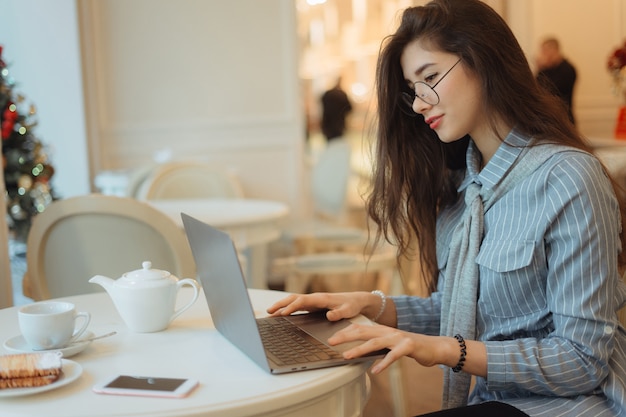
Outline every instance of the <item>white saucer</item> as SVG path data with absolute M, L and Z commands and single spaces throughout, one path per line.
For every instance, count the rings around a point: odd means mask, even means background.
M 95 335 L 90 331 L 85 331 L 77 341 L 66 347 L 55 349 L 51 349 L 48 351 L 60 351 L 65 359 L 81 352 L 92 342 L 90 341 L 80 341 L 94 336 Z M 33 350 L 26 342 L 22 335 L 19 335 L 7 340 L 4 344 L 4 348 L 11 352 L 18 353 L 22 353 L 43 352 Z
M 27 388 L 9 388 L 0 390 L 0 398 L 7 397 L 12 397 L 30 395 L 58 388 L 68 384 L 76 380 L 81 375 L 83 370 L 81 365 L 71 360 L 62 359 L 62 373 L 56 381 L 50 384 L 39 387 Z

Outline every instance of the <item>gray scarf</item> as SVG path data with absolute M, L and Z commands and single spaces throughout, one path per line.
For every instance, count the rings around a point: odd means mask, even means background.
M 491 189 L 485 189 L 473 182 L 467 188 L 465 192 L 466 207 L 460 223 L 453 235 L 450 245 L 446 278 L 444 283 L 440 329 L 441 335 L 452 336 L 459 334 L 469 340 L 476 340 L 476 316 L 479 276 L 478 266 L 475 260 L 479 252 L 483 236 L 483 225 L 484 213 L 491 208 L 498 199 L 510 190 L 521 180 L 527 177 L 554 154 L 561 151 L 575 149 L 559 145 L 539 145 L 524 148 L 502 180 Z M 444 388 L 442 405 L 443 409 L 466 406 L 471 379 L 471 375 L 463 372 L 454 373 L 448 368 L 444 373 Z

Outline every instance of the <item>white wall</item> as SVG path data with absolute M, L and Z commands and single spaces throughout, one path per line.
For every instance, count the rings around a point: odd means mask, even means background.
M 287 202 L 298 213 L 302 183 L 301 162 L 304 142 L 297 73 L 297 51 L 295 6 L 291 0 L 183 1 L 63 0 L 0 0 L 0 42 L 14 78 L 19 81 L 19 88 L 39 109 L 39 124 L 35 133 L 51 150 L 51 162 L 57 168 L 52 187 L 63 197 L 89 192 L 93 177 L 101 170 L 132 168 L 151 161 L 156 152 L 168 151 L 173 158 L 201 158 L 218 162 L 239 174 L 249 196 L 275 199 Z M 85 75 L 83 91 L 82 69 Z
M 11 74 L 17 83 L 16 90 L 22 93 L 37 109 L 39 125 L 33 129 L 35 136 L 49 148 L 49 158 L 56 171 L 51 184 L 55 193 L 64 198 L 89 192 L 90 186 L 84 113 L 83 93 L 76 7 L 75 0 L 0 0 L 0 44 L 4 46 L 3 56 Z
M 168 154 L 174 159 L 203 159 L 222 166 L 238 175 L 247 196 L 279 200 L 288 203 L 295 214 L 300 210 L 301 202 L 304 131 L 297 70 L 297 48 L 295 7 L 292 0 L 240 0 L 225 2 L 194 0 L 173 1 L 169 0 L 80 0 L 82 33 L 93 171 L 129 168 L 148 164 L 158 152 Z

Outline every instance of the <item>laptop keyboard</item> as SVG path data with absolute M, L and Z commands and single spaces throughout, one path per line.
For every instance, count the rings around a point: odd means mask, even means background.
M 308 334 L 283 317 L 266 317 L 257 321 L 263 343 L 268 354 L 278 365 L 288 365 L 305 363 L 342 357 L 340 354 Z

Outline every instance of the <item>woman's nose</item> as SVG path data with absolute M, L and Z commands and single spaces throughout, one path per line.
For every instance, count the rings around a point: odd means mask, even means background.
M 433 106 L 425 102 L 416 96 L 413 102 L 412 107 L 413 111 L 417 113 L 418 114 L 422 114 Z

